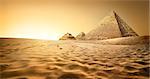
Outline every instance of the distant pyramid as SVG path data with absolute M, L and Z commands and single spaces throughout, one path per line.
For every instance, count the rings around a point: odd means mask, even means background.
M 85 34 L 86 33 L 82 32 L 80 33 L 76 36 L 77 41 L 78 40 L 85 40 L 83 39 L 85 35 Z
M 71 35 L 73 34 L 67 33 L 60 38 L 58 39 L 61 40 L 75 40 L 75 37 L 73 36 Z
M 124 37 L 133 36 L 137 36 L 139 35 L 135 33 L 122 19 L 114 12 L 112 12 L 112 14 L 108 16 L 104 17 L 104 19 L 99 22 L 99 23 L 94 26 L 94 27 L 98 27 L 95 29 L 94 29 L 85 35 L 84 39 L 87 40 L 97 40 L 108 39 L 113 38 Z

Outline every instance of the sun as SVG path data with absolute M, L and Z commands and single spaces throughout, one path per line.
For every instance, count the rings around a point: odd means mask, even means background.
M 42 32 L 44 33 L 34 32 L 35 33 L 31 32 L 33 33 L 29 32 L 31 33 L 22 33 L 13 35 L 13 37 L 20 38 L 26 38 L 37 39 L 50 40 L 58 40 L 58 36 L 59 35 L 55 34 L 50 33 L 52 34 L 46 33 Z
M 25 38 L 38 39 L 53 40 L 58 40 L 60 35 L 59 34 L 57 31 L 60 31 L 58 29 L 51 25 L 45 24 L 46 23 L 41 24 L 33 23 L 25 23 L 27 24 L 23 24 L 16 26 L 13 27 L 15 28 L 11 28 L 9 32 L 10 32 L 11 36 L 18 38 Z

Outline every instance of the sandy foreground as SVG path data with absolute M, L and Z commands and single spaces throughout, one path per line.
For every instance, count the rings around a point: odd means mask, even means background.
M 25 39 L 3 38 L 0 39 L 0 79 L 149 79 L 149 59 L 150 61 L 149 53 L 150 55 L 149 46 L 149 37 L 131 37 L 127 38 L 120 38 L 108 40 L 98 41 L 74 41 L 55 41 L 41 40 Z

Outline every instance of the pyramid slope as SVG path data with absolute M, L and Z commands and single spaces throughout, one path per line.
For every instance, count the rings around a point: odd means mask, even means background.
M 130 26 L 126 24 L 114 11 L 114 14 L 118 24 L 122 37 L 134 36 L 138 36 L 138 34 L 137 33 L 133 31 L 133 29 L 129 27 Z
M 123 20 L 114 12 L 112 12 L 111 15 L 107 15 L 109 16 L 104 17 L 104 19 L 99 22 L 99 23 L 94 26 L 98 28 L 94 29 L 85 35 L 84 39 L 89 40 L 100 40 L 105 39 L 116 38 L 121 37 L 134 36 L 138 36 Z

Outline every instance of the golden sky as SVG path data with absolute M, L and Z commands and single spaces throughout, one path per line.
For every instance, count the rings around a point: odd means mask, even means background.
M 96 27 L 92 27 L 105 16 L 109 15 L 111 11 L 115 10 L 117 14 L 131 27 L 140 35 L 147 35 L 149 34 L 148 30 L 149 8 L 149 4 L 148 0 L 0 0 L 0 37 L 10 37 L 25 38 L 29 38 L 48 39 L 55 40 L 57 39 L 67 32 L 74 34 L 72 35 L 76 35 L 80 32 L 84 32 L 86 33 L 95 28 Z

